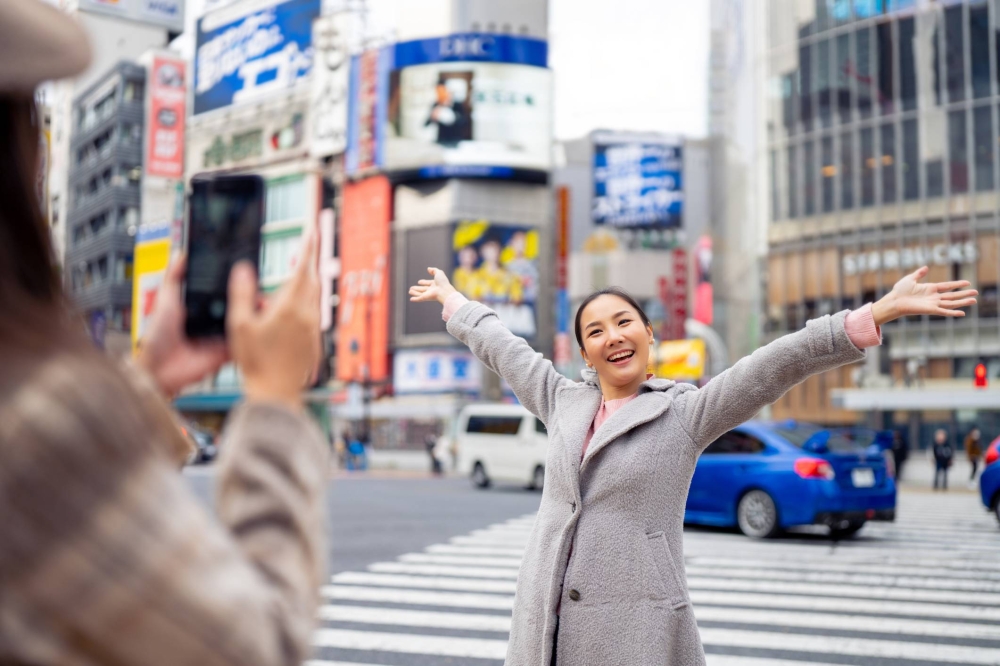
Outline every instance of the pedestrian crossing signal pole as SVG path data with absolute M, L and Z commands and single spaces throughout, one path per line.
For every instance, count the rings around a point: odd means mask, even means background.
M 977 388 L 987 388 L 988 382 L 986 367 L 982 362 L 976 365 L 974 372 L 974 386 Z

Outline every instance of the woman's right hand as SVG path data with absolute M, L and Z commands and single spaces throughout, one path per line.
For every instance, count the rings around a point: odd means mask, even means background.
M 429 266 L 428 273 L 433 277 L 430 280 L 424 279 L 418 281 L 417 285 L 411 286 L 409 290 L 410 300 L 413 302 L 420 302 L 437 301 L 443 305 L 447 298 L 457 291 L 451 283 L 443 270 Z
M 316 371 L 320 356 L 320 284 L 317 265 L 318 253 L 317 230 L 312 228 L 306 240 L 297 265 L 291 278 L 264 307 L 259 308 L 257 273 L 247 261 L 234 266 L 230 276 L 227 332 L 231 356 L 243 373 L 245 394 L 250 401 L 278 402 L 298 412 L 302 407 L 302 393 Z

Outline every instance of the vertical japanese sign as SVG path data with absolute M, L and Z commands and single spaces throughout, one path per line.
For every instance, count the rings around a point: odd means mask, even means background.
M 556 333 L 554 343 L 554 362 L 557 367 L 564 368 L 569 365 L 571 356 L 571 344 L 569 334 L 569 309 L 568 282 L 569 214 L 569 188 L 561 185 L 557 190 L 557 245 L 556 268 Z
M 345 154 L 345 171 L 351 175 L 371 169 L 381 168 L 384 164 L 385 138 L 385 126 L 388 115 L 388 99 L 389 73 L 393 65 L 394 51 L 390 46 L 376 50 L 370 50 L 352 58 L 350 67 L 349 86 L 349 99 L 347 135 L 347 146 Z
M 315 157 L 323 157 L 343 152 L 347 143 L 347 122 L 350 58 L 347 45 L 348 13 L 342 12 L 336 15 L 321 17 L 313 23 L 314 60 L 312 75 L 312 110 L 311 119 L 313 126 L 310 154 Z
M 677 248 L 671 253 L 672 275 L 668 283 L 667 298 L 666 340 L 678 340 L 686 338 L 685 323 L 688 316 L 688 269 L 687 252 L 682 248 Z
M 147 175 L 178 179 L 183 177 L 184 167 L 184 141 L 186 106 L 186 63 L 178 58 L 156 55 L 153 59 L 149 80 L 149 90 L 145 171 Z

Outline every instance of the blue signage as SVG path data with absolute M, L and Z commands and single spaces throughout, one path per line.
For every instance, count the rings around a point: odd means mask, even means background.
M 386 47 L 378 50 L 371 50 L 351 58 L 349 73 L 348 98 L 347 141 L 345 152 L 345 170 L 352 175 L 365 170 L 382 168 L 385 163 L 385 121 L 388 115 L 389 85 L 389 74 L 393 66 L 393 47 Z
M 683 200 L 682 165 L 682 149 L 680 145 L 662 143 L 625 142 L 621 143 L 599 144 L 594 146 L 594 198 L 592 212 L 594 223 L 622 227 L 679 227 L 682 223 Z
M 547 67 L 547 42 L 539 39 L 482 33 L 460 33 L 437 38 L 417 40 L 397 44 L 395 48 L 396 67 L 400 68 L 418 65 L 445 62 L 492 62 Z
M 216 25 L 211 12 L 198 20 L 195 66 L 194 115 L 265 97 L 284 90 L 306 79 L 311 71 L 313 52 L 311 41 L 313 20 L 320 15 L 321 0 L 288 0 L 277 2 L 225 24 Z

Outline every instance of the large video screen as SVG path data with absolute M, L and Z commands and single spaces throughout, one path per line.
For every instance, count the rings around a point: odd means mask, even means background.
M 386 167 L 393 170 L 444 165 L 548 170 L 551 165 L 551 70 L 514 63 L 466 62 L 441 62 L 411 66 L 393 72 L 390 80 L 389 125 L 386 138 Z

